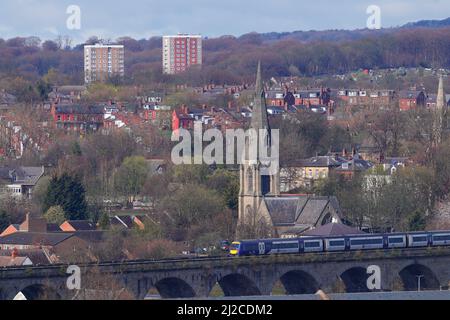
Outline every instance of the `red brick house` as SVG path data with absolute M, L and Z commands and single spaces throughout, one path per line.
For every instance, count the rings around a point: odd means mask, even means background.
M 172 113 L 172 129 L 173 131 L 177 130 L 181 128 L 185 129 L 190 130 L 194 128 L 194 123 L 196 119 L 188 114 L 189 110 L 187 106 L 182 106 L 180 110 L 174 110 Z
M 150 106 L 144 109 L 140 114 L 140 116 L 143 120 L 148 121 L 157 126 L 164 129 L 166 128 L 170 128 L 171 124 L 172 116 L 172 108 L 169 106 L 162 106 L 157 105 L 153 106 Z
M 81 133 L 86 132 L 93 132 L 99 130 L 103 125 L 104 113 L 104 109 L 102 106 L 82 105 L 75 104 L 71 105 L 63 105 L 53 104 L 51 110 L 52 119 L 57 129 L 63 129 L 68 132 L 72 131 Z
M 405 91 L 407 90 L 403 91 L 400 91 L 399 96 L 399 104 L 400 110 L 405 111 L 416 108 L 417 107 L 425 107 L 426 103 L 426 96 L 424 92 L 415 90 L 411 91 Z

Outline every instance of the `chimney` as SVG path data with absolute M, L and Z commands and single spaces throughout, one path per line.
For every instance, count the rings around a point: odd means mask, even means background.
M 20 225 L 19 229 L 20 231 L 31 232 L 37 232 L 46 233 L 47 231 L 47 223 L 45 219 L 41 218 L 34 217 L 29 213 L 27 213 L 25 221 Z
M 11 253 L 11 259 L 14 260 L 17 256 L 18 258 L 18 255 L 19 253 L 17 248 L 14 248 Z

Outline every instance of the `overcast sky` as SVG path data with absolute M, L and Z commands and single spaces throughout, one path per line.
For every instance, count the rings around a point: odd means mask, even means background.
M 426 19 L 442 19 L 450 17 L 450 0 L 313 0 L 140 0 L 129 0 L 123 1 L 99 0 L 0 0 L 0 38 L 8 38 L 18 36 L 38 36 L 44 39 L 54 39 L 58 35 L 68 35 L 79 43 L 94 35 L 104 38 L 114 39 L 121 36 L 130 36 L 136 38 L 147 38 L 151 36 L 178 33 L 199 33 L 204 36 L 213 37 L 224 35 L 240 35 L 254 31 L 258 32 L 339 29 L 348 29 L 365 28 L 368 15 L 365 11 L 369 5 L 378 5 L 381 10 L 381 21 L 382 27 L 398 26 L 408 22 Z M 68 5 L 78 5 L 81 10 L 81 30 L 67 30 L 66 23 L 69 16 L 66 12 Z

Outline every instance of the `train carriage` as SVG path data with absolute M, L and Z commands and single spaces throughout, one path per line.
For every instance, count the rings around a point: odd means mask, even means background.
M 234 256 L 261 255 L 318 252 L 335 252 L 353 250 L 367 250 L 384 249 L 407 248 L 416 248 L 432 246 L 445 246 L 450 245 L 450 231 L 436 231 L 434 232 L 422 232 L 400 233 L 383 234 L 353 235 L 329 237 L 302 237 L 294 239 L 275 239 L 253 240 L 245 240 L 233 242 L 230 248 L 230 254 Z

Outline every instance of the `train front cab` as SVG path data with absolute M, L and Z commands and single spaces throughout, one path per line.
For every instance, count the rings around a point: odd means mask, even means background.
M 237 242 L 232 242 L 231 246 L 230 247 L 230 255 L 235 256 L 239 256 L 240 254 L 240 249 L 241 243 L 236 241 Z

